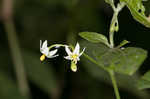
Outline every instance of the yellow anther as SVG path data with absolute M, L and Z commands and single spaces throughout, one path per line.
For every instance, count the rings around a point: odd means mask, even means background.
M 44 61 L 45 59 L 45 55 L 44 54 L 40 57 L 40 61 Z
M 75 60 L 78 56 L 79 55 L 76 54 L 72 55 L 72 58 Z
M 71 56 L 72 58 L 72 60 L 75 64 L 77 62 L 77 58 L 78 56 L 79 55 L 75 54 Z

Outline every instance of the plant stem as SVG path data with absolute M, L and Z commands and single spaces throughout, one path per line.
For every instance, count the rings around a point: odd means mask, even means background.
M 116 9 L 113 5 L 112 7 L 114 11 L 114 13 L 111 21 L 109 33 L 110 47 L 113 48 L 114 46 L 114 32 L 118 32 L 119 28 L 118 21 L 118 15 L 120 11 L 124 8 L 125 4 L 124 2 L 120 2 L 120 4 L 119 2 Z
M 92 58 L 86 54 L 84 53 L 83 52 L 83 56 L 89 60 L 93 63 L 94 63 L 102 68 L 103 70 L 108 71 L 108 70 L 98 63 L 96 62 L 98 61 L 96 61 Z
M 113 48 L 114 46 L 114 32 L 110 32 L 109 35 L 110 43 L 110 47 Z
M 13 11 L 12 12 L 13 6 L 13 0 L 3 0 L 2 15 L 4 26 L 7 36 L 8 40 L 8 43 L 10 48 L 12 59 L 14 64 L 14 68 L 16 73 L 16 76 L 20 92 L 22 96 L 24 96 L 29 99 L 30 97 L 30 92 L 27 79 L 26 74 L 24 67 L 23 61 L 20 48 L 19 46 L 19 42 L 17 36 L 14 24 L 12 15 Z
M 116 99 L 120 99 L 119 91 L 116 80 L 115 75 L 113 70 L 108 70 L 109 74 L 111 78 L 114 89 L 115 93 Z
M 119 28 L 118 25 L 118 18 L 117 20 L 118 15 L 118 11 L 116 10 L 115 10 L 111 21 L 109 33 L 110 45 L 111 48 L 115 47 L 114 46 L 114 32 L 116 31 L 117 32 Z
M 67 45 L 59 44 L 55 44 L 48 47 L 50 49 L 54 47 L 65 47 Z
M 15 29 L 14 31 L 14 26 L 12 22 L 5 22 L 4 24 L 6 32 L 7 32 L 8 41 L 12 57 L 14 64 L 14 66 L 17 78 L 19 89 L 22 95 L 28 98 L 30 98 L 30 93 L 27 79 L 25 71 L 22 57 L 18 42 L 18 40 L 16 36 Z

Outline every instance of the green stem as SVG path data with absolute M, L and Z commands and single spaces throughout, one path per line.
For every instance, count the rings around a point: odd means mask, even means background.
M 117 32 L 119 28 L 118 25 L 118 18 L 117 20 L 118 15 L 118 11 L 116 9 L 116 12 L 115 10 L 111 21 L 109 33 L 110 45 L 111 48 L 115 47 L 114 46 L 114 32 L 116 31 Z
M 99 64 L 96 62 L 98 61 L 96 61 L 92 58 L 86 54 L 84 52 L 83 55 L 84 56 L 89 60 L 99 66 L 103 69 L 107 71 L 108 71 L 108 70 Z
M 110 47 L 113 48 L 114 46 L 114 32 L 110 32 L 109 35 L 110 43 Z
M 54 47 L 65 47 L 67 45 L 59 44 L 53 44 L 55 45 L 50 45 L 52 46 L 48 47 L 50 49 Z
M 125 4 L 126 3 L 122 2 L 118 4 L 117 7 L 118 8 L 114 8 L 113 6 L 114 13 L 111 21 L 109 33 L 110 47 L 113 48 L 114 46 L 114 32 L 118 32 L 119 27 L 118 24 L 118 18 L 117 20 L 119 12 L 124 8 Z
M 118 88 L 117 83 L 115 78 L 114 71 L 112 70 L 107 69 L 100 65 L 93 59 L 91 57 L 84 53 L 83 55 L 89 60 L 99 66 L 103 69 L 109 72 L 109 74 L 111 78 L 114 90 L 115 91 L 116 99 L 120 99 L 119 91 Z
M 125 45 L 131 42 L 128 42 L 130 41 L 124 40 L 115 48 L 120 48 Z
M 114 89 L 115 93 L 116 99 L 120 99 L 119 91 L 115 77 L 114 71 L 112 70 L 110 70 L 108 71 L 111 78 Z
M 3 0 L 2 9 L 2 17 L 4 25 L 5 30 L 7 35 L 9 47 L 10 47 L 11 54 L 14 65 L 14 68 L 16 72 L 16 76 L 20 92 L 22 96 L 24 96 L 29 99 L 30 97 L 30 90 L 29 88 L 26 74 L 23 61 L 21 51 L 19 44 L 19 43 L 16 31 L 14 22 L 13 21 L 13 6 L 14 0 Z
M 30 98 L 30 90 L 29 88 L 26 74 L 23 61 L 20 48 L 19 43 L 15 29 L 13 22 L 11 20 L 6 22 L 4 22 L 5 29 L 7 33 L 8 41 L 10 48 L 10 52 L 11 50 L 12 57 L 14 64 L 14 66 L 16 73 L 17 78 L 20 91 L 23 96 Z

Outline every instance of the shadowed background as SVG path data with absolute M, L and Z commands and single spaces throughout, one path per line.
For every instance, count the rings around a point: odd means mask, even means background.
M 65 55 L 63 47 L 59 49 L 60 56 L 56 58 L 52 59 L 47 59 L 43 62 L 40 62 L 39 57 L 40 59 L 41 54 L 39 50 L 39 40 L 48 40 L 49 45 L 57 43 L 67 44 L 71 44 L 75 45 L 76 41 L 77 43 L 84 40 L 78 36 L 78 33 L 84 31 L 89 31 L 101 33 L 108 36 L 108 32 L 111 18 L 113 13 L 111 7 L 102 0 L 13 0 L 13 16 L 11 20 L 13 20 L 12 25 L 7 25 L 8 22 L 6 16 L 2 16 L 3 4 L 4 0 L 0 0 L 0 67 L 0 98 L 3 99 L 58 99 L 114 99 L 115 95 L 112 87 L 110 79 L 107 73 L 97 66 L 84 58 L 84 56 L 81 57 L 81 60 L 78 65 L 78 71 L 74 74 L 70 69 L 70 62 L 63 59 L 64 54 Z M 115 34 L 115 45 L 119 44 L 121 41 L 125 39 L 131 42 L 128 46 L 140 47 L 146 50 L 150 49 L 149 43 L 150 41 L 150 30 L 134 20 L 131 15 L 128 9 L 126 7 L 119 13 L 119 32 Z M 149 90 L 145 90 L 141 91 L 136 88 L 136 76 L 140 74 L 141 75 L 150 69 L 150 58 L 148 57 L 143 64 L 138 72 L 132 77 L 124 75 L 117 74 L 117 81 L 119 85 L 120 92 L 122 99 L 149 99 L 150 95 Z M 146 10 L 146 15 L 148 16 L 150 12 L 150 0 L 144 3 Z M 18 85 L 18 79 L 15 73 L 22 71 L 20 78 L 27 83 L 21 82 L 21 85 Z M 26 90 L 20 91 L 20 86 Z M 19 68 L 15 67 L 16 63 Z M 16 35 L 13 35 L 14 31 Z

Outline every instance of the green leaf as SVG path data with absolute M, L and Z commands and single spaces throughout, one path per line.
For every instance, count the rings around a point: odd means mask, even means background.
M 150 71 L 148 71 L 148 72 L 144 74 L 144 77 L 143 75 L 139 81 L 138 81 L 137 85 L 139 89 L 143 89 L 150 88 Z
M 116 78 L 118 80 L 117 82 L 119 87 L 124 88 L 122 89 L 127 90 L 132 93 L 136 96 L 140 98 L 141 99 L 149 99 L 149 94 L 148 94 L 143 91 L 138 90 L 136 84 L 138 77 L 137 73 L 132 76 L 130 76 L 122 74 L 118 73 L 120 74 L 117 73 Z M 107 72 L 102 69 L 96 64 L 93 62 L 89 61 L 86 57 L 82 57 L 82 61 L 81 61 L 85 70 L 89 73 L 88 74 L 95 78 L 95 79 L 100 80 L 100 81 L 105 83 L 106 84 L 111 84 L 111 81 L 109 76 Z M 79 43 L 83 46 L 87 46 L 87 50 L 86 48 L 85 53 L 89 55 L 92 59 L 96 59 L 95 58 L 92 53 L 92 50 L 97 49 L 101 50 L 99 44 L 95 44 L 89 43 L 86 41 L 82 41 Z
M 86 53 L 97 62 L 98 65 L 99 63 L 99 66 L 104 68 L 109 69 L 111 68 L 112 69 L 116 72 L 124 74 L 131 75 L 136 72 L 145 59 L 147 55 L 147 52 L 144 50 L 140 48 L 130 47 L 124 48 L 126 49 L 113 48 L 113 49 L 106 46 L 107 45 L 101 44 L 95 44 L 85 43 L 84 46 L 86 46 L 91 49 L 88 49 L 88 52 L 86 49 Z
M 119 59 L 121 61 L 125 61 L 120 63 L 121 64 L 116 64 L 116 66 L 115 71 L 120 72 L 121 72 L 131 75 L 135 73 L 139 68 L 145 59 L 146 59 L 147 55 L 147 51 L 144 50 L 140 48 L 130 47 L 128 47 L 122 50 L 121 51 L 121 56 L 124 56 Z
M 58 83 L 56 79 L 56 75 L 55 77 L 53 70 L 52 69 L 52 65 L 49 63 L 44 63 L 40 62 L 39 58 L 41 57 L 37 55 L 32 52 L 26 51 L 24 51 L 23 56 L 25 64 L 25 67 L 27 74 L 28 77 L 31 81 L 32 82 L 44 91 L 48 93 L 49 94 L 53 95 L 57 91 Z
M 107 45 L 109 45 L 107 38 L 103 35 L 98 33 L 92 32 L 83 32 L 79 33 L 80 36 L 85 39 L 93 43 L 103 43 Z
M 149 93 L 147 93 L 144 91 L 138 90 L 136 84 L 138 77 L 137 78 L 137 73 L 132 76 L 125 75 L 119 74 L 116 75 L 117 82 L 118 86 L 122 88 L 124 90 L 126 90 L 131 93 L 138 97 L 140 99 L 149 99 Z M 104 82 L 106 84 L 110 84 L 111 86 L 111 81 L 109 76 L 107 72 L 101 69 L 99 69 L 99 67 L 95 64 L 91 62 L 85 58 L 84 59 L 83 57 L 82 62 L 84 68 L 88 73 L 90 75 L 97 80 L 100 80 L 100 82 Z
M 117 72 L 126 74 L 131 75 L 135 72 L 137 71 L 141 64 L 145 59 L 146 58 L 146 54 L 147 54 L 145 50 L 139 48 L 129 47 L 128 48 L 122 49 L 115 48 L 113 49 L 108 49 L 104 51 L 106 52 L 100 53 L 98 52 L 100 51 L 95 51 L 95 56 L 97 59 L 97 60 L 99 63 L 100 64 L 104 66 L 110 68 L 108 67 L 113 66 L 113 69 Z
M 145 14 L 145 8 L 142 3 L 142 0 L 121 0 L 119 1 L 125 2 L 131 13 L 134 19 L 136 20 L 147 27 L 150 28 L 150 20 Z

